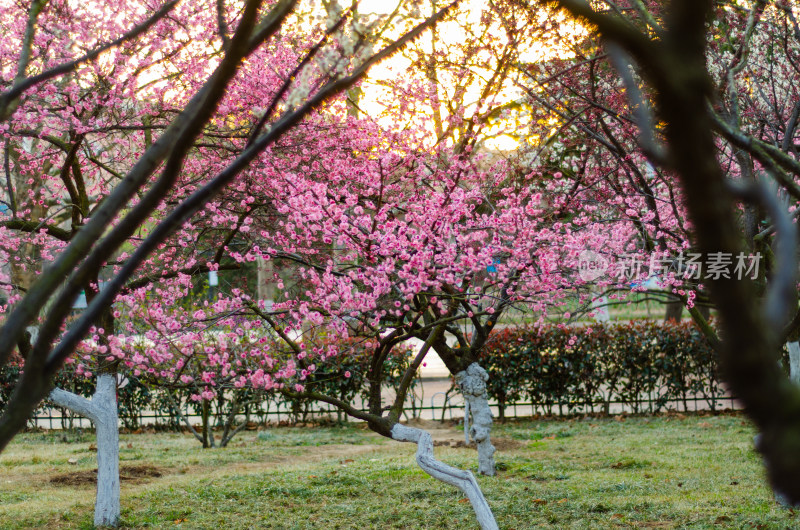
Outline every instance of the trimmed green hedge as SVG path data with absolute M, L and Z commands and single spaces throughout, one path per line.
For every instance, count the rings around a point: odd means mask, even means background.
M 663 410 L 668 403 L 679 403 L 689 411 L 691 402 L 698 399 L 713 411 L 721 406 L 721 398 L 728 397 L 718 374 L 715 352 L 705 338 L 691 322 L 663 324 L 647 321 L 633 321 L 628 323 L 597 324 L 577 327 L 551 325 L 529 328 L 507 328 L 494 331 L 482 353 L 481 363 L 491 376 L 487 384 L 490 400 L 499 403 L 501 418 L 506 407 L 516 403 L 532 403 L 545 414 L 584 411 L 608 413 L 612 404 L 621 404 L 637 412 Z M 197 413 L 199 405 L 189 399 L 192 388 L 169 389 L 150 386 L 146 380 L 133 380 L 118 392 L 121 422 L 129 429 L 137 428 L 142 411 L 156 414 L 158 424 L 179 428 L 180 421 L 174 407 Z M 332 359 L 305 381 L 306 387 L 351 402 L 367 398 L 369 353 L 360 339 L 345 343 L 348 353 Z M 236 398 L 244 407 L 238 411 L 257 421 L 266 421 L 268 412 L 279 406 L 283 412 L 288 409 L 294 422 L 312 418 L 317 405 L 309 400 L 291 400 L 277 394 L 240 389 Z M 398 347 L 385 366 L 384 380 L 389 387 L 397 385 L 410 360 L 410 350 Z M 94 392 L 93 383 L 64 370 L 56 377 L 59 386 L 88 397 Z M 19 363 L 13 362 L 0 369 L 0 403 L 2 407 L 19 375 Z M 212 405 L 210 421 L 219 426 L 231 411 L 230 394 L 221 393 Z M 410 413 L 415 414 L 416 402 Z
M 615 323 L 576 327 L 549 325 L 531 328 L 508 328 L 494 331 L 482 353 L 482 364 L 489 374 L 488 389 L 491 398 L 500 405 L 501 417 L 506 406 L 516 402 L 530 402 L 538 405 L 547 413 L 581 410 L 608 413 L 611 403 L 621 403 L 638 412 L 646 408 L 653 412 L 663 409 L 668 402 L 679 402 L 688 410 L 690 400 L 700 398 L 712 411 L 720 406 L 719 399 L 727 395 L 717 372 L 716 354 L 707 340 L 691 322 L 663 324 L 647 321 L 632 321 L 628 323 Z

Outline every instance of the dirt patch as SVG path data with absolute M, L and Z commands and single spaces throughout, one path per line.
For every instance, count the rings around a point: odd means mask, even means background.
M 136 484 L 147 482 L 149 479 L 161 477 L 163 473 L 162 469 L 151 465 L 144 464 L 132 466 L 122 466 L 120 469 L 120 481 Z M 58 485 L 73 486 L 96 484 L 97 476 L 97 469 L 94 469 L 58 475 L 51 477 L 48 482 Z
M 162 469 L 158 468 L 158 467 L 146 464 L 131 466 L 123 466 L 120 471 L 120 476 L 121 480 L 133 481 L 160 477 L 164 474 Z
M 503 451 L 516 449 L 523 446 L 524 444 L 517 440 L 502 438 L 492 438 L 492 443 L 498 451 Z M 455 448 L 463 448 L 476 449 L 476 445 L 473 441 L 467 444 L 462 440 L 434 440 L 434 446 L 441 446 Z

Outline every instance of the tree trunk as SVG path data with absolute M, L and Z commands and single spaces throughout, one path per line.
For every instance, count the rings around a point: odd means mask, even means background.
M 789 377 L 792 382 L 796 384 L 800 384 L 800 342 L 796 341 L 792 341 L 787 343 L 789 354 L 789 366 L 790 370 Z
M 468 471 L 458 469 L 445 464 L 435 459 L 433 455 L 433 442 L 429 433 L 421 429 L 409 427 L 396 423 L 391 430 L 391 437 L 398 441 L 413 442 L 417 444 L 416 462 L 427 473 L 434 478 L 456 487 L 466 495 L 472 506 L 482 530 L 497 530 L 498 526 L 487 502 L 474 476 Z
M 120 517 L 119 441 L 118 416 L 116 393 L 116 374 L 102 373 L 97 377 L 96 390 L 91 401 L 61 389 L 54 389 L 48 398 L 59 406 L 64 407 L 91 420 L 95 424 L 97 449 L 97 489 L 94 520 L 95 526 L 118 527 Z
M 668 322 L 671 320 L 675 322 L 680 322 L 682 317 L 683 309 L 683 302 L 680 300 L 671 301 L 666 304 L 665 318 L 664 321 Z
M 97 481 L 97 495 L 94 522 L 96 526 L 111 526 L 115 527 L 119 524 L 120 512 L 119 446 L 119 435 L 116 390 L 116 379 L 114 375 L 106 373 L 98 376 L 97 389 L 92 400 L 101 411 L 96 422 L 98 476 Z
M 487 372 L 477 363 L 473 363 L 465 370 L 457 373 L 455 377 L 473 419 L 469 434 L 476 443 L 479 457 L 479 473 L 491 476 L 496 475 L 496 468 L 494 458 L 495 449 L 491 442 L 490 437 L 492 422 L 492 414 L 488 402 L 488 395 L 486 390 Z M 465 424 L 467 423 L 469 414 L 465 415 Z
M 264 260 L 260 255 L 257 259 L 257 295 L 259 300 L 263 300 L 271 302 L 275 299 L 276 290 L 274 278 L 274 266 L 271 260 Z

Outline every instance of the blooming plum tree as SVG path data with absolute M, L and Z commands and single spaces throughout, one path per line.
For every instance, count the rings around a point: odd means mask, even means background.
M 572 57 L 558 58 L 543 63 L 526 65 L 527 93 L 540 113 L 528 138 L 549 138 L 525 148 L 532 158 L 527 163 L 563 172 L 579 192 L 576 196 L 575 209 L 600 203 L 606 207 L 597 212 L 606 222 L 636 227 L 623 258 L 637 260 L 638 276 L 619 267 L 613 273 L 629 272 L 622 282 L 598 284 L 619 296 L 630 292 L 631 283 L 641 284 L 647 275 L 661 275 L 664 290 L 647 289 L 650 296 L 679 296 L 713 342 L 719 341 L 705 320 L 709 317 L 693 305 L 709 303 L 707 291 L 702 288 L 703 280 L 711 271 L 690 271 L 684 262 L 696 251 L 677 179 L 652 159 L 658 154 L 654 146 L 662 131 L 656 128 L 649 137 L 635 127 L 642 111 L 652 104 L 653 94 L 638 86 L 631 76 L 616 77 L 612 68 L 620 59 L 589 35 L 582 34 L 571 38 Z M 738 123 L 745 136 L 778 146 L 787 155 L 793 157 L 789 138 L 776 138 L 764 124 L 780 121 L 790 137 L 795 126 L 792 117 L 795 108 L 785 103 L 796 99 L 796 88 L 789 74 L 796 50 L 791 11 L 754 4 L 754 8 L 719 7 L 708 33 L 708 59 L 714 84 L 714 106 L 719 127 L 715 137 L 721 163 L 730 179 L 754 179 L 762 164 L 732 136 L 730 123 Z M 752 260 L 763 257 L 756 276 L 763 289 L 772 264 L 770 244 L 773 231 L 763 210 L 746 203 L 738 217 Z M 664 14 L 660 5 L 641 6 L 629 11 L 631 22 L 656 31 Z M 751 80 L 757 78 L 771 85 L 771 96 L 761 89 L 754 98 Z M 790 197 L 795 189 L 789 178 L 777 176 Z M 629 90 L 639 95 L 630 104 L 627 95 Z M 796 323 L 786 329 L 786 336 L 793 335 Z M 771 56 L 767 64 L 755 58 Z M 605 257 L 613 263 L 614 255 L 608 252 Z M 730 265 L 731 274 L 737 264 Z
M 406 16 L 400 38 L 380 40 L 373 29 L 392 20 L 393 16 L 366 20 L 353 10 L 333 9 L 326 24 L 307 24 L 292 14 L 296 2 L 196 2 L 157 4 L 116 2 L 111 10 L 106 3 L 34 2 L 29 10 L 18 4 L 4 5 L 0 19 L 4 25 L 2 110 L 6 182 L 2 248 L 11 264 L 5 284 L 12 289 L 0 341 L 0 363 L 6 363 L 17 346 L 26 357 L 24 372 L 0 419 L 0 447 L 4 447 L 50 388 L 50 379 L 92 326 L 96 331 L 94 372 L 100 372 L 95 399 L 91 403 L 57 391 L 50 397 L 83 413 L 116 433 L 116 419 L 99 413 L 115 409 L 113 370 L 119 365 L 119 351 L 110 340 L 117 316 L 110 306 L 136 270 L 157 247 L 276 140 L 322 104 L 357 81 L 371 65 L 392 54 L 447 12 L 445 8 L 420 24 Z M 96 525 L 115 525 L 119 517 L 116 434 L 100 437 Z M 139 278 L 138 283 L 204 270 L 190 263 L 150 272 L 156 276 Z M 75 297 L 84 289 L 90 306 L 63 332 Z M 165 196 L 190 173 L 193 193 L 163 204 Z M 255 97 L 232 100 L 228 88 L 236 84 L 258 90 Z M 220 124 L 226 124 L 225 142 L 206 144 Z M 125 34 L 124 21 L 143 18 L 149 9 L 156 13 Z M 204 165 L 204 148 L 226 153 Z M 156 213 L 156 225 L 147 220 Z
M 747 13 L 744 24 L 730 24 L 731 31 L 714 42 L 706 28 L 714 13 L 715 2 L 669 1 L 662 13 L 650 13 L 642 2 L 632 2 L 628 13 L 642 13 L 641 18 L 621 15 L 622 11 L 603 12 L 582 1 L 560 0 L 554 3 L 595 26 L 618 62 L 618 70 L 634 106 L 643 111 L 636 118 L 641 142 L 651 163 L 675 174 L 681 187 L 697 250 L 704 255 L 737 255 L 747 250 L 743 235 L 755 233 L 747 214 L 741 224 L 736 221 L 740 211 L 749 205 L 762 210 L 772 221 L 763 238 L 775 232 L 777 238 L 769 283 L 759 286 L 748 278 L 721 276 L 707 279 L 710 294 L 721 320 L 720 360 L 723 372 L 734 393 L 741 399 L 761 433 L 758 447 L 764 456 L 774 490 L 791 505 L 800 502 L 795 454 L 798 424 L 795 411 L 800 400 L 800 391 L 788 381 L 775 362 L 777 349 L 784 340 L 797 307 L 796 262 L 796 229 L 792 218 L 769 185 L 771 180 L 793 195 L 799 173 L 793 154 L 796 119 L 792 118 L 795 101 L 776 98 L 772 104 L 764 89 L 736 76 L 745 70 L 751 46 L 759 42 L 755 29 L 769 9 L 778 23 L 766 22 L 765 42 L 767 51 L 782 47 L 788 59 L 764 63 L 764 70 L 757 66 L 754 72 L 771 79 L 776 68 L 789 72 L 794 64 L 796 23 L 792 5 L 780 3 L 767 7 L 764 1 L 733 8 Z M 658 121 L 651 120 L 632 80 L 630 62 L 634 63 L 651 96 Z M 739 114 L 741 99 L 775 111 L 766 122 L 757 117 L 763 113 Z M 796 90 L 777 77 L 770 88 L 783 95 Z M 740 167 L 727 174 L 720 161 L 734 161 Z M 761 135 L 780 137 L 780 147 L 762 139 Z M 733 148 L 727 151 L 719 149 L 718 137 L 730 143 Z M 707 57 L 714 52 L 731 61 L 713 62 Z M 726 90 L 714 91 L 716 78 Z
M 291 134 L 284 138 L 293 149 L 279 145 L 260 160 L 264 163 L 254 170 L 267 185 L 250 191 L 259 195 L 242 200 L 236 212 L 227 214 L 238 234 L 224 239 L 227 253 L 243 262 L 262 260 L 280 263 L 274 279 L 280 292 L 270 305 L 243 291 L 230 291 L 198 311 L 161 309 L 176 306 L 172 297 L 152 311 L 144 290 L 137 294 L 141 311 L 160 321 L 149 326 L 162 334 L 147 337 L 160 343 L 142 354 L 125 358 L 131 369 L 189 382 L 202 374 L 204 386 L 197 399 L 211 399 L 230 386 L 277 390 L 291 397 L 326 401 L 367 422 L 377 432 L 394 438 L 410 383 L 429 350 L 437 348 L 470 392 L 478 430 L 491 420 L 479 416 L 486 407 L 484 372 L 476 365 L 474 356 L 505 309 L 519 303 L 543 312 L 571 287 L 572 278 L 562 272 L 562 262 L 576 262 L 578 250 L 604 244 L 598 234 L 579 233 L 576 239 L 549 225 L 553 208 L 532 185 L 541 175 L 508 176 L 506 163 L 485 164 L 481 157 L 462 156 L 443 146 L 432 151 L 419 142 L 413 131 L 385 131 L 369 121 L 350 118 L 339 128 L 315 122 L 310 130 L 295 129 L 308 143 L 298 144 Z M 308 377 L 332 358 L 350 353 L 327 338 L 360 337 L 372 356 L 367 376 L 370 388 L 367 413 L 318 389 Z M 193 344 L 200 336 L 183 340 L 181 332 L 203 322 L 242 338 L 254 333 L 261 345 L 236 357 L 208 352 L 208 358 L 196 355 Z M 386 403 L 383 382 L 385 362 L 399 345 L 413 337 L 425 343 L 401 379 L 396 395 Z M 185 228 L 186 251 L 199 248 L 199 235 L 207 231 L 202 221 Z M 491 442 L 483 435 L 479 447 L 481 466 L 493 466 Z M 183 371 L 188 362 L 198 362 L 190 374 Z M 457 341 L 452 347 L 444 340 L 446 333 Z M 168 368 L 158 367 L 175 359 L 180 359 Z

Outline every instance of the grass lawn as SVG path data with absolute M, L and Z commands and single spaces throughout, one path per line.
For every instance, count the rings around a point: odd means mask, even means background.
M 500 475 L 478 478 L 501 528 L 800 528 L 800 516 L 779 507 L 764 484 L 761 461 L 752 448 L 753 430 L 741 415 L 697 416 L 676 415 L 646 418 L 515 421 L 495 426 Z M 207 528 L 211 529 L 292 528 L 476 528 L 471 508 L 459 492 L 428 477 L 414 465 L 414 446 L 382 439 L 357 425 L 327 428 L 279 428 L 241 433 L 228 448 L 203 450 L 189 435 L 169 434 L 122 435 L 121 442 L 123 525 L 130 528 Z M 90 481 L 94 466 L 93 435 L 54 432 L 21 434 L 0 457 L 0 528 L 91 528 L 94 486 Z M 453 446 L 464 437 L 459 428 L 425 422 L 438 444 L 437 455 L 451 465 L 476 469 L 475 449 Z

